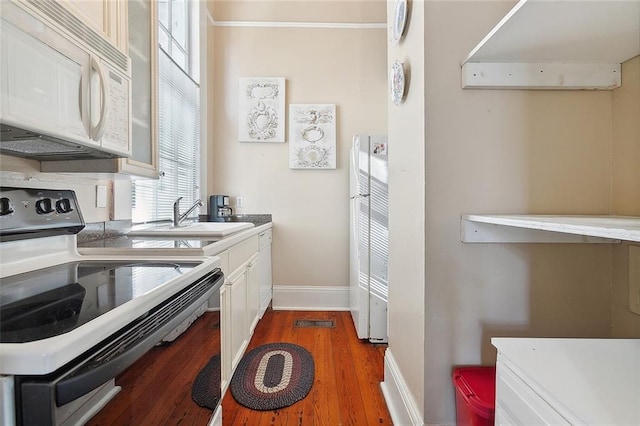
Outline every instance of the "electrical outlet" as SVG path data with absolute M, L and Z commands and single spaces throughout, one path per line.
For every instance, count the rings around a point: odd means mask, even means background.
M 238 196 L 236 200 L 236 207 L 244 207 L 244 198 L 242 196 Z
M 640 315 L 640 246 L 633 245 L 629 245 L 629 307 L 630 311 Z
M 106 208 L 107 206 L 107 186 L 103 185 L 97 185 L 96 188 L 96 207 L 99 208 Z

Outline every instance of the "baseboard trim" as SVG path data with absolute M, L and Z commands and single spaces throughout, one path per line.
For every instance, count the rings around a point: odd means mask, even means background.
M 274 310 L 299 310 L 322 311 L 349 311 L 349 287 L 343 286 L 281 286 L 273 286 L 273 293 L 272 306 Z
M 384 397 L 394 425 L 424 425 L 424 421 L 412 395 L 405 381 L 393 356 L 390 349 L 385 350 L 384 367 L 384 380 L 380 385 Z

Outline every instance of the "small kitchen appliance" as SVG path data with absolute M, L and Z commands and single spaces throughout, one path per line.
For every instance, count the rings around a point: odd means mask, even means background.
M 227 220 L 227 218 L 233 214 L 232 208 L 230 207 L 229 196 L 225 195 L 211 195 L 209 199 L 209 221 L 216 222 L 223 222 Z
M 144 254 L 80 255 L 77 250 L 77 234 L 85 226 L 74 191 L 0 187 L 0 310 L 2 317 L 0 330 L 0 425 L 70 425 L 83 424 L 106 404 L 119 390 L 114 378 L 161 341 L 171 341 L 206 309 L 210 300 L 219 300 L 224 278 L 218 257 L 190 256 L 167 256 Z
M 0 151 L 11 155 L 41 160 L 61 160 L 93 158 L 129 157 L 131 153 L 131 59 L 107 39 L 70 13 L 61 1 L 0 1 L 0 56 L 5 64 L 0 75 Z
M 350 309 L 358 337 L 376 343 L 387 342 L 388 250 L 388 192 L 387 137 L 383 135 L 355 135 L 351 149 L 350 178 Z

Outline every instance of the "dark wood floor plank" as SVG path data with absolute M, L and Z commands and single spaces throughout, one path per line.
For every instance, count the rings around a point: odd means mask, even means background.
M 98 425 L 123 424 L 140 424 L 141 421 L 147 424 L 153 424 L 152 418 L 155 412 L 160 412 L 165 419 L 169 409 L 174 405 L 168 404 L 158 407 L 158 400 L 164 401 L 162 396 L 166 394 L 169 401 L 175 400 L 178 389 L 188 390 L 188 406 L 194 405 L 199 412 L 199 418 L 209 418 L 212 411 L 197 406 L 190 398 L 191 384 L 203 361 L 208 360 L 211 354 L 220 349 L 212 335 L 219 332 L 219 315 L 215 313 L 206 313 L 193 324 L 189 331 L 170 344 L 156 347 L 150 351 L 115 380 L 124 389 L 99 413 L 88 424 L 93 426 Z M 183 380 L 175 382 L 176 377 L 185 366 L 192 368 L 184 374 Z
M 293 414 L 293 424 L 306 425 L 312 425 L 314 420 L 314 395 L 318 390 L 317 386 L 311 386 L 310 395 L 295 404 L 296 408 Z M 306 349 L 312 354 L 318 354 L 313 356 L 314 360 L 314 365 L 323 362 L 322 358 L 316 344 L 315 333 L 316 330 L 312 328 L 297 328 L 293 327 L 294 318 L 291 325 L 297 337 L 296 341 L 294 343 Z M 317 374 L 314 374 L 314 385 L 317 377 Z M 292 419 L 289 419 L 290 424 Z
M 320 354 L 315 363 L 316 373 L 316 377 L 314 385 L 313 401 L 314 407 L 314 424 L 319 425 L 336 425 L 340 424 L 340 413 L 336 408 L 339 404 L 339 389 L 336 381 L 334 360 L 332 352 L 332 335 L 340 331 L 333 329 L 318 329 L 316 332 L 316 351 L 313 355 Z
M 228 390 L 223 400 L 223 425 L 314 426 L 391 424 L 391 420 L 378 384 L 383 380 L 383 358 L 386 345 L 374 345 L 357 339 L 349 312 L 276 311 L 269 309 L 257 325 L 247 350 L 271 342 L 291 342 L 307 348 L 314 356 L 315 372 L 314 384 L 308 396 L 292 406 L 270 411 L 254 411 L 239 405 Z M 211 410 L 200 407 L 191 399 L 191 387 L 197 373 L 220 348 L 215 345 L 212 333 L 219 332 L 219 318 L 215 314 L 208 312 L 195 322 L 189 330 L 170 345 L 154 348 L 115 380 L 124 389 L 104 409 L 89 422 L 88 426 L 163 425 L 206 426 L 212 414 Z M 294 319 L 334 319 L 336 328 L 293 327 Z
M 384 420 L 388 414 L 380 386 L 380 382 L 383 380 L 384 374 L 383 361 L 384 353 L 379 353 L 378 349 L 380 345 L 374 345 L 354 338 L 349 339 L 351 351 L 354 358 L 361 361 L 355 363 L 355 369 L 358 379 L 359 388 L 361 392 L 367 418 L 367 424 L 391 424 Z M 356 338 L 355 327 L 346 327 Z
M 352 336 L 346 332 L 345 323 L 345 317 L 339 316 L 336 321 L 336 324 L 342 332 L 334 334 L 333 339 L 335 373 L 337 386 L 340 390 L 340 395 L 338 407 L 343 422 L 347 424 L 357 424 L 358 419 L 364 424 L 366 417 L 364 406 L 357 379 L 355 372 L 356 363 L 361 361 L 354 359 L 349 346 L 349 341 Z

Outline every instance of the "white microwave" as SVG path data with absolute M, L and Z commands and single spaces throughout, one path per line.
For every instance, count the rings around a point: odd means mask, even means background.
M 0 153 L 42 160 L 128 157 L 131 153 L 131 109 L 130 100 L 131 86 L 130 59 L 107 39 L 84 23 L 57 1 L 37 1 L 33 0 L 9 1 L 1 0 L 0 5 Z

